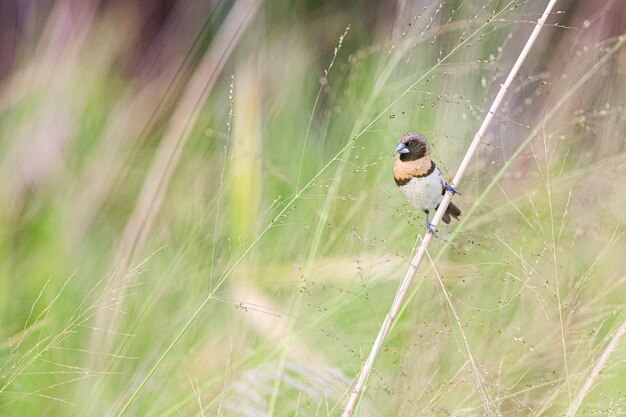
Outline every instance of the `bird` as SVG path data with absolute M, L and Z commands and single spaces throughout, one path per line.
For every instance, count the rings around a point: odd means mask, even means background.
M 454 194 L 460 194 L 454 187 L 446 182 L 440 170 L 430 158 L 430 146 L 426 138 L 418 133 L 408 133 L 403 135 L 396 148 L 396 152 L 399 156 L 395 161 L 393 168 L 393 174 L 395 182 L 404 196 L 414 208 L 425 211 L 426 217 L 426 228 L 436 237 L 438 232 L 432 227 L 429 218 L 429 212 L 438 208 L 447 189 Z M 442 220 L 448 225 L 452 218 L 458 219 L 462 211 L 450 201 Z

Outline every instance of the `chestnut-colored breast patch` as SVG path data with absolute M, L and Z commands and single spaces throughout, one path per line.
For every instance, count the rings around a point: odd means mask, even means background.
M 407 184 L 412 178 L 420 178 L 428 176 L 434 172 L 436 165 L 427 155 L 426 157 L 411 161 L 401 161 L 400 159 L 396 159 L 393 171 L 394 175 L 394 179 L 397 185 L 400 186 Z

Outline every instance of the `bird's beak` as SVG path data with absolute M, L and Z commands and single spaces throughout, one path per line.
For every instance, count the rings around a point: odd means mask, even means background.
M 409 153 L 410 152 L 409 150 L 403 142 L 401 142 L 397 145 L 396 149 L 396 153 L 403 154 Z

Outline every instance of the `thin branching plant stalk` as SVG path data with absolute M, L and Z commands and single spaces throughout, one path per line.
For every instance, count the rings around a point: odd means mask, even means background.
M 427 233 L 417 251 L 397 292 L 389 312 L 384 321 L 368 357 L 362 367 L 354 387 L 344 409 L 342 416 L 347 417 L 354 415 L 360 400 L 364 392 L 366 383 L 373 367 L 374 362 L 378 355 L 388 335 L 394 321 L 403 304 L 405 298 L 426 253 L 427 248 L 433 237 L 433 233 Z M 505 81 L 502 85 L 487 114 L 480 128 L 474 137 L 462 161 L 452 182 L 453 186 L 460 183 L 473 156 L 496 113 L 507 92 L 509 87 L 526 58 L 539 35 L 547 19 L 557 0 L 550 0 L 544 12 L 536 24 L 534 29 Z M 451 200 L 452 193 L 447 191 L 435 214 L 432 224 L 436 228 L 443 216 Z

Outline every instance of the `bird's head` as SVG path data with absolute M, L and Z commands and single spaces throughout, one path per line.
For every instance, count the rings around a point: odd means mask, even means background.
M 396 153 L 400 154 L 400 161 L 410 161 L 419 159 L 424 157 L 430 155 L 430 147 L 427 140 L 421 134 L 415 133 L 406 133 L 401 139 L 396 148 Z

